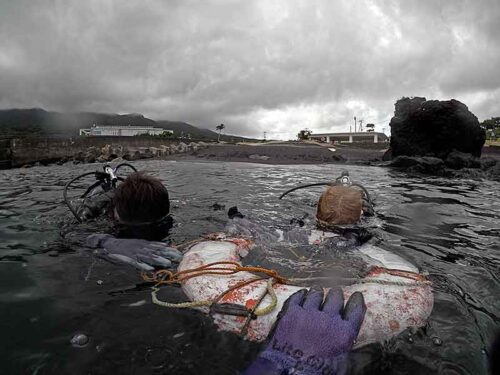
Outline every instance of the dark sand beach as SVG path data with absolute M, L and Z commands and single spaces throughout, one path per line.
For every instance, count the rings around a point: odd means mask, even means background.
M 380 161 L 389 144 L 378 144 L 358 146 L 334 145 L 336 146 L 325 146 L 312 143 L 300 143 L 273 143 L 251 144 L 211 144 L 207 147 L 189 153 L 172 155 L 166 158 L 174 160 L 192 160 L 201 159 L 217 161 L 225 161 L 246 162 L 270 164 L 307 164 L 330 163 L 366 163 Z
M 206 147 L 190 152 L 163 157 L 168 160 L 200 160 L 242 162 L 285 165 L 290 164 L 311 164 L 334 163 L 359 164 L 367 165 L 380 163 L 384 154 L 389 147 L 389 143 L 367 144 L 345 144 L 332 146 L 313 143 L 286 142 L 269 143 L 255 144 L 210 144 Z M 482 153 L 482 158 L 488 158 L 500 160 L 500 147 L 490 147 L 484 146 Z

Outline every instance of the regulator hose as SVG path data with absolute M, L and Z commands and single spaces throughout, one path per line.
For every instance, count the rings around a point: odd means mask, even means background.
M 367 200 L 370 205 L 372 205 L 373 204 L 369 193 L 366 188 L 362 185 L 358 183 L 352 183 L 351 186 L 356 186 L 360 188 L 364 193 Z
M 99 172 L 94 171 L 92 172 L 88 172 L 80 175 L 74 178 L 66 184 L 63 191 L 63 195 L 64 201 L 68 207 L 69 209 L 75 217 L 81 224 L 82 220 L 76 211 L 70 203 L 67 197 L 67 191 L 70 185 L 74 182 L 84 177 L 91 175 L 97 175 L 95 174 Z
M 316 183 L 298 186 L 288 190 L 282 194 L 280 194 L 282 195 L 278 198 L 281 199 L 288 194 L 294 191 L 305 188 L 309 187 L 320 186 L 331 186 L 336 185 L 336 183 L 328 182 L 323 182 L 319 183 Z
M 135 172 L 137 172 L 137 169 L 132 165 L 128 163 L 122 163 L 120 164 L 115 167 L 115 171 L 118 171 L 119 168 L 124 167 L 125 167 L 125 166 L 130 168 Z
M 294 191 L 305 188 L 309 187 L 322 186 L 341 186 L 344 184 L 337 182 L 323 182 L 319 183 L 316 183 L 299 186 L 288 190 L 282 194 L 279 198 L 280 199 L 281 199 L 288 194 Z M 360 188 L 363 192 L 369 204 L 372 205 L 372 203 L 370 195 L 366 188 L 362 185 L 358 183 L 352 183 L 348 186 L 356 186 Z

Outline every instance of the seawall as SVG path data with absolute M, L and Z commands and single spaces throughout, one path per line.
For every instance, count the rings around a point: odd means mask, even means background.
M 150 149 L 159 149 L 163 150 L 167 153 L 171 153 L 173 146 L 181 144 L 181 140 L 152 137 L 110 137 L 86 137 L 64 138 L 29 138 L 0 140 L 0 168 L 14 168 L 39 162 L 42 163 L 49 163 L 67 159 L 82 158 L 89 154 L 89 150 L 95 150 L 94 156 L 98 156 L 100 150 L 106 147 L 110 149 L 109 153 L 118 156 L 122 156 L 128 152 L 135 153 L 141 150 L 147 149 L 148 155 L 151 154 Z M 115 153 L 115 149 L 121 151 Z

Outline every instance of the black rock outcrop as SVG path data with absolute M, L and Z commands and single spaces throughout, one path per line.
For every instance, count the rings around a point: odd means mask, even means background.
M 480 126 L 477 117 L 469 111 L 466 105 L 454 99 L 447 101 L 429 100 L 419 97 L 412 98 L 402 98 L 395 103 L 395 114 L 390 123 L 391 129 L 391 142 L 390 146 L 393 158 L 401 155 L 410 156 L 433 156 L 445 160 L 453 150 L 479 157 L 485 140 L 485 132 Z M 456 162 L 454 167 L 458 167 L 456 158 L 449 163 Z
M 436 175 L 441 176 L 445 176 L 447 175 L 444 162 L 442 159 L 430 156 L 416 157 L 406 156 L 402 155 L 397 157 L 390 161 L 388 165 L 391 167 L 404 169 L 407 173 L 418 173 Z
M 446 167 L 457 170 L 464 168 L 481 168 L 481 159 L 472 155 L 468 153 L 459 152 L 459 151 L 454 150 L 449 153 L 444 161 L 446 166 Z

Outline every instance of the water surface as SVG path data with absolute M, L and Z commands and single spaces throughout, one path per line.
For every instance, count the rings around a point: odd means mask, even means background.
M 236 374 L 254 359 L 260 346 L 243 340 L 233 334 L 218 331 L 209 318 L 198 312 L 189 310 L 169 310 L 150 304 L 150 290 L 126 290 L 140 282 L 138 274 L 130 268 L 117 266 L 93 257 L 91 252 L 76 243 L 89 233 L 108 230 L 105 222 L 77 226 L 62 201 L 62 188 L 68 180 L 83 172 L 95 170 L 99 165 L 41 167 L 0 171 L 0 344 L 2 355 L 1 374 L 107 374 L 112 372 L 127 374 Z M 378 216 L 369 222 L 379 246 L 399 254 L 428 273 L 434 284 L 435 306 L 428 325 L 412 332 L 406 332 L 387 342 L 368 346 L 351 354 L 353 373 L 410 374 L 487 374 L 488 348 L 500 326 L 500 217 L 499 182 L 460 179 L 454 180 L 432 177 L 412 177 L 402 173 L 374 167 L 348 166 L 352 178 L 363 183 L 373 195 Z M 303 190 L 280 201 L 276 198 L 285 190 L 298 184 L 322 181 L 337 176 L 345 166 L 334 165 L 278 166 L 256 164 L 148 161 L 134 164 L 161 178 L 169 188 L 176 225 L 171 234 L 172 242 L 181 243 L 215 231 L 222 231 L 226 222 L 226 209 L 234 205 L 257 221 L 267 225 L 286 225 L 293 217 L 313 216 L 320 189 Z M 301 262 L 293 256 L 270 254 L 269 262 L 275 262 L 278 269 L 289 270 Z M 319 268 L 333 264 L 332 254 L 318 253 L 307 266 Z M 90 336 L 90 342 L 85 348 L 75 348 L 68 342 L 77 331 Z M 180 302 L 185 298 L 178 288 L 162 291 L 162 298 Z M 226 206 L 224 210 L 213 210 L 214 203 Z

